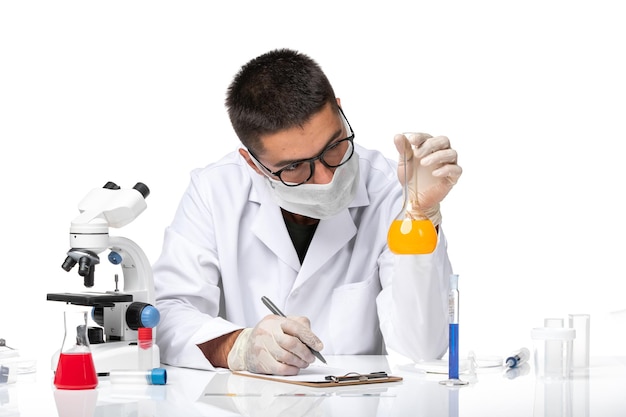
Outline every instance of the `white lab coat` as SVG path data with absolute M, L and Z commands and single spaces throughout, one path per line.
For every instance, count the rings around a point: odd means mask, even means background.
M 448 331 L 447 296 L 451 270 L 442 228 L 434 254 L 393 256 L 386 244 L 387 229 L 402 207 L 402 192 L 395 165 L 380 153 L 356 146 L 360 161 L 360 187 L 350 207 L 330 219 L 320 222 L 301 266 L 279 209 L 268 192 L 264 178 L 252 170 L 236 151 L 202 169 L 195 170 L 172 223 L 166 230 L 162 254 L 154 266 L 156 305 L 161 315 L 157 336 L 162 362 L 170 365 L 204 369 L 214 369 L 196 345 L 243 327 L 253 327 L 269 312 L 261 301 L 261 296 L 267 296 L 287 315 L 307 316 L 310 320 L 312 329 L 324 343 L 323 354 L 382 354 L 388 347 L 415 360 L 440 357 L 446 352 Z

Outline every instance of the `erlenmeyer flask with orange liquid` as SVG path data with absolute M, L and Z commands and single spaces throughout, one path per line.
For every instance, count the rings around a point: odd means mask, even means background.
M 404 201 L 402 209 L 389 228 L 387 240 L 390 250 L 396 254 L 428 254 L 433 252 L 437 244 L 437 231 L 432 223 L 419 207 L 417 185 L 418 161 L 414 161 L 412 180 L 414 190 L 410 190 L 408 185 L 409 181 L 407 174 L 407 153 L 405 149 L 404 156 Z M 410 193 L 410 191 L 415 191 L 415 193 Z

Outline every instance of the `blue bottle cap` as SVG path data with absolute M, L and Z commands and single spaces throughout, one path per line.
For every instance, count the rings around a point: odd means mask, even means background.
M 151 376 L 150 374 L 151 379 L 150 381 L 152 385 L 165 385 L 167 380 L 167 374 L 166 369 L 162 368 L 155 368 L 151 370 Z

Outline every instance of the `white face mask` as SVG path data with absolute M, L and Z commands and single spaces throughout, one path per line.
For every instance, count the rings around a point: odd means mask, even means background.
M 357 192 L 359 181 L 359 156 L 355 151 L 350 160 L 336 169 L 330 182 L 326 184 L 304 184 L 294 187 L 290 187 L 277 180 L 265 176 L 273 200 L 282 208 L 293 213 L 321 220 L 330 218 L 349 206 Z

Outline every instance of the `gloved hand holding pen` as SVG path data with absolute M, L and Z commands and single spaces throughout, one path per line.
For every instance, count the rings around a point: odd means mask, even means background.
M 318 350 L 323 349 L 323 344 L 310 328 L 310 323 L 307 318 L 294 316 L 282 317 L 275 315 L 267 315 L 253 328 L 244 329 L 237 338 L 228 356 L 228 367 L 232 370 L 244 370 L 255 373 L 279 375 L 297 375 L 300 369 L 307 367 L 317 359 L 308 347 Z
M 404 153 L 407 152 L 407 176 L 409 180 L 409 189 L 410 199 L 417 200 L 421 210 L 432 222 L 436 226 L 441 223 L 440 203 L 456 183 L 462 173 L 462 169 L 457 163 L 457 152 L 451 148 L 449 139 L 444 136 L 434 136 L 424 133 L 407 133 L 394 135 L 394 143 L 399 153 L 398 175 L 400 182 L 404 185 Z M 417 184 L 414 183 L 413 169 L 417 169 Z

